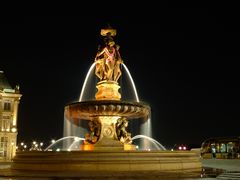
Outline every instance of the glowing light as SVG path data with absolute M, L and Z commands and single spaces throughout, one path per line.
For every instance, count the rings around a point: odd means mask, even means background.
M 11 130 L 12 132 L 16 132 L 17 130 L 14 126 Z

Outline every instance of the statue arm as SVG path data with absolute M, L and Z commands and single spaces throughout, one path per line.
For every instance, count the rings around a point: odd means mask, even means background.
M 105 47 L 102 51 L 97 53 L 96 58 L 100 56 L 104 53 L 105 53 Z

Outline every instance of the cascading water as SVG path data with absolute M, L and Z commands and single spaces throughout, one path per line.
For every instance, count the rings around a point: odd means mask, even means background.
M 79 126 L 76 125 L 70 122 L 64 115 L 64 123 L 63 136 L 66 137 L 73 136 L 77 136 L 84 137 L 84 136 L 87 132 L 87 128 L 83 126 L 82 122 L 79 122 Z M 79 102 L 82 101 L 86 100 L 86 97 L 89 97 L 89 95 L 87 91 L 89 89 L 88 86 L 90 86 L 90 80 L 93 80 L 95 77 L 94 73 L 94 69 L 96 64 L 94 63 L 93 62 L 89 69 L 85 78 L 84 81 L 79 98 Z M 69 145 L 69 140 L 64 143 L 66 143 L 65 147 Z
M 140 134 L 150 137 L 152 137 L 152 133 L 151 118 L 151 111 L 149 115 L 145 120 L 144 118 L 140 124 Z M 131 88 L 132 88 L 134 93 L 135 101 L 139 102 L 139 99 L 136 87 L 134 81 L 128 68 L 124 63 L 122 63 L 123 67 L 123 73 L 126 72 L 126 78 L 130 80 Z M 148 141 L 145 139 L 143 139 L 142 143 L 141 141 L 141 146 L 143 146 L 145 150 L 146 149 L 150 146 Z
M 85 137 L 83 136 L 88 132 L 87 127 L 83 125 L 83 121 L 80 121 L 78 125 L 76 125 L 72 123 L 65 117 L 64 118 L 64 134 L 63 132 L 64 137 L 74 136 Z M 84 80 L 84 81 L 79 98 L 79 102 L 87 100 L 86 97 L 90 97 L 87 90 L 91 89 L 87 86 L 91 86 L 91 85 L 90 81 L 94 79 L 95 75 L 94 74 L 96 63 L 94 61 L 90 67 Z M 133 101 L 140 102 L 136 87 L 134 81 L 130 72 L 127 66 L 123 63 L 122 62 L 123 71 L 123 75 L 126 79 L 126 81 L 130 82 L 130 89 L 132 93 L 133 91 Z M 140 134 L 151 138 L 152 137 L 151 116 L 151 112 L 146 119 L 142 119 L 139 124 L 140 128 L 140 132 L 136 133 L 141 133 Z M 143 149 L 147 149 L 151 146 L 149 141 L 145 138 L 143 138 L 141 142 L 141 147 L 142 145 Z M 69 146 L 71 143 L 69 138 L 67 142 L 66 140 L 64 146 L 65 148 Z M 136 127 L 129 127 L 134 130 Z M 124 84 L 120 86 L 124 88 Z M 130 125 L 128 126 L 131 126 L 131 122 Z
M 90 67 L 84 81 L 80 95 L 79 100 L 79 102 L 83 101 L 85 97 L 86 95 L 87 97 L 86 93 L 87 85 L 90 79 L 92 79 L 93 75 L 95 77 L 93 73 L 95 69 L 94 70 L 96 63 L 94 62 Z
M 74 146 L 81 141 L 84 141 L 85 139 L 86 138 L 81 138 L 77 136 L 67 136 L 62 138 L 61 138 L 57 140 L 54 143 L 50 144 L 46 149 L 45 147 L 44 151 L 54 150 L 52 149 L 56 150 L 58 149 L 62 151 L 63 150 L 69 150 L 67 151 L 75 150 L 79 150 L 79 143 L 75 148 Z M 69 144 L 70 141 L 69 140 L 73 141 L 73 142 Z
M 138 102 L 139 102 L 139 99 L 135 84 L 130 72 L 126 65 L 123 63 L 122 62 L 123 68 L 123 69 L 126 73 L 127 77 L 130 81 L 131 82 L 131 86 L 134 92 L 135 101 Z
M 164 146 L 154 139 L 148 136 L 142 135 L 137 135 L 133 137 L 132 140 L 134 143 L 134 140 L 139 139 L 143 139 L 148 141 L 149 142 L 154 143 L 152 144 L 156 147 L 153 149 L 160 150 L 166 150 L 166 148 Z M 143 150 L 152 150 L 152 148 L 150 148 L 150 145 L 147 147 L 140 148 Z

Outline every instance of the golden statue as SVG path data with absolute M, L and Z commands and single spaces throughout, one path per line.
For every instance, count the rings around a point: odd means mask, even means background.
M 127 118 L 123 117 L 122 117 L 118 119 L 116 125 L 116 130 L 117 136 L 120 141 L 120 142 L 128 144 L 131 144 L 132 143 L 131 134 L 132 133 L 127 132 L 128 122 Z
M 121 75 L 121 73 L 120 66 L 123 62 L 120 55 L 119 50 L 119 45 L 116 45 L 112 37 L 116 35 L 116 30 L 111 28 L 107 28 L 109 29 L 102 29 L 101 31 L 101 35 L 106 37 L 105 38 L 104 40 L 105 42 L 105 47 L 101 49 L 100 47 L 98 51 L 95 60 L 96 66 L 95 73 L 100 80 L 101 81 L 105 81 L 103 80 L 109 81 L 113 81 L 117 82 Z
M 113 37 L 116 36 L 116 30 L 111 28 L 112 27 L 109 27 L 105 29 L 101 29 L 101 34 L 104 38 L 104 45 L 103 47 L 99 47 L 98 50 L 97 54 L 95 58 L 96 67 L 95 72 L 96 76 L 101 80 L 97 83 L 96 87 L 98 90 L 96 94 L 95 93 L 95 98 L 98 100 L 120 100 L 121 98 L 121 94 L 117 91 L 120 87 L 118 84 L 118 80 L 120 77 L 122 73 L 120 67 L 120 66 L 123 62 L 121 57 L 119 51 L 120 46 L 115 44 Z

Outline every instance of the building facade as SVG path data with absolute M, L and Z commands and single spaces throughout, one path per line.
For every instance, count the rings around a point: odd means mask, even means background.
M 0 71 L 0 160 L 6 161 L 11 160 L 14 156 L 16 152 L 17 135 L 18 131 L 17 130 L 17 126 L 18 108 L 21 96 L 19 89 L 19 85 L 14 88 L 11 87 L 6 77 L 5 76 L 3 71 Z

